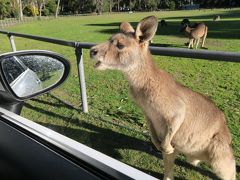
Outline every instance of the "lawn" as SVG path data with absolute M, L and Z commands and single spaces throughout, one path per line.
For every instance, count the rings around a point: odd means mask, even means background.
M 52 129 L 128 164 L 156 177 L 161 178 L 163 174 L 163 165 L 161 154 L 155 151 L 151 146 L 146 126 L 142 112 L 133 102 L 128 93 L 128 84 L 121 72 L 113 71 L 99 72 L 94 70 L 93 63 L 89 58 L 89 51 L 84 49 L 84 61 L 89 109 L 89 114 L 81 113 L 81 105 L 78 75 L 74 49 L 36 41 L 19 38 L 15 38 L 17 49 L 43 49 L 55 51 L 64 55 L 72 64 L 70 76 L 64 84 L 49 94 L 42 95 L 26 102 L 22 114 L 25 117 Z M 221 10 L 166 11 L 147 13 L 118 14 L 94 16 L 69 17 L 46 21 L 38 21 L 27 24 L 22 24 L 8 28 L 9 31 L 74 41 L 99 43 L 105 41 L 114 33 L 118 31 L 119 23 L 123 21 L 131 22 L 134 27 L 144 16 L 155 15 L 160 19 L 166 19 L 168 27 L 159 27 L 153 43 L 160 46 L 185 48 L 184 43 L 188 40 L 179 31 L 179 24 L 183 18 L 188 17 L 191 22 L 205 21 L 209 28 L 206 44 L 209 50 L 240 52 L 240 9 L 219 9 Z M 233 147 L 237 162 L 238 179 L 240 176 L 240 98 L 240 63 L 235 63 L 200 60 L 194 61 L 190 59 L 158 56 L 153 57 L 158 66 L 173 75 L 176 80 L 196 91 L 204 94 L 214 101 L 225 114 L 233 139 Z M 179 156 L 176 161 L 175 172 L 176 179 L 199 179 L 216 178 L 207 165 L 203 164 L 198 167 L 193 167 L 186 162 L 184 156 Z M 6 36 L 0 35 L 1 46 L 0 53 L 10 51 L 10 46 Z M 221 16 L 221 21 L 213 23 L 212 18 L 216 14 Z

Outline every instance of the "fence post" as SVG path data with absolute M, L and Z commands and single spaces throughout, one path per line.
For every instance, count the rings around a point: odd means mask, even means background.
M 8 34 L 8 35 L 12 49 L 13 52 L 17 51 L 16 50 L 16 46 L 14 40 L 13 35 Z
M 88 113 L 88 106 L 86 90 L 85 76 L 84 71 L 83 57 L 82 48 L 79 47 L 77 43 L 75 46 L 75 52 L 77 60 L 78 73 L 80 86 L 81 95 L 82 103 L 82 108 L 84 113 Z

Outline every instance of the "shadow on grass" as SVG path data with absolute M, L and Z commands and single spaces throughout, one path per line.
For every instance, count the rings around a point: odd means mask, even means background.
M 240 173 L 240 166 L 238 165 L 237 164 L 236 169 L 237 173 Z
M 222 20 L 218 22 L 209 21 L 205 21 L 205 22 L 208 27 L 208 33 L 207 38 L 226 39 L 233 39 L 240 38 L 240 21 L 226 21 Z M 180 32 L 180 24 L 181 20 L 177 21 L 173 21 L 169 22 L 167 27 L 161 27 L 159 24 L 156 35 L 163 35 L 168 36 L 166 35 L 180 37 L 185 37 L 183 33 Z M 109 26 L 107 25 L 112 26 L 112 23 L 108 24 L 104 24 L 104 28 L 97 31 L 104 34 L 108 34 L 110 35 L 115 34 L 119 32 L 119 24 L 115 29 L 114 27 L 108 28 L 105 27 Z M 93 26 L 97 24 L 95 24 L 88 24 L 88 26 Z M 130 23 L 133 24 L 137 24 L 135 21 L 134 23 Z M 101 24 L 96 25 L 100 27 Z M 202 21 L 198 21 L 196 22 L 200 22 Z M 135 27 L 137 26 L 132 26 Z
M 39 123 L 44 126 L 54 130 L 60 133 L 77 141 L 85 144 L 92 148 L 104 153 L 114 158 L 121 160 L 122 158 L 121 154 L 118 151 L 118 149 L 129 149 L 147 153 L 158 158 L 162 159 L 162 154 L 152 149 L 152 144 L 148 141 L 144 141 L 137 138 L 133 137 L 114 131 L 110 129 L 99 127 L 91 123 L 82 121 L 76 118 L 66 117 L 62 115 L 37 107 L 31 105 L 26 102 L 25 107 L 55 118 L 65 121 L 66 123 L 70 123 L 74 124 L 80 128 L 74 128 L 50 124 L 51 123 Z M 218 178 L 212 172 L 201 167 L 195 167 L 191 165 L 186 162 L 176 158 L 175 164 L 179 166 L 187 168 L 195 171 L 209 178 L 216 179 Z M 146 169 L 137 168 L 153 176 L 162 178 L 163 176 L 162 174 Z M 39 100 L 38 103 L 46 103 Z M 50 103 L 47 105 L 53 106 L 55 105 Z M 68 105 L 64 107 L 71 109 Z M 57 105 L 61 104 L 63 102 L 59 102 Z M 239 172 L 239 165 L 237 168 Z M 175 177 L 179 180 L 180 178 Z M 96 120 L 99 121 L 100 119 Z
M 150 46 L 157 47 L 172 47 L 177 48 L 175 47 L 181 48 L 185 48 L 186 46 L 184 43 L 183 45 L 177 44 L 170 44 L 156 43 L 155 44 L 154 42 L 150 44 Z M 187 42 L 187 39 L 186 40 Z
M 184 15 L 179 14 L 179 16 L 175 17 L 167 17 L 163 19 L 168 20 L 170 20 L 181 19 L 181 20 L 185 18 L 188 18 L 190 21 L 191 23 L 191 20 L 197 21 L 201 21 L 203 19 L 208 19 L 212 21 L 214 16 L 219 15 L 220 15 L 221 19 L 220 21 L 223 20 L 227 20 L 233 18 L 239 18 L 239 9 L 236 10 L 232 9 L 233 10 L 224 11 L 226 12 L 211 13 L 215 11 L 214 10 L 209 12 L 212 14 L 201 15 L 193 16 L 188 16 L 188 17 Z M 203 12 L 204 12 L 204 10 L 200 11 Z M 214 23 L 216 23 L 215 21 Z
M 54 99 L 58 101 L 58 103 L 55 103 L 47 101 L 42 100 L 35 98 L 31 99 L 31 101 L 32 101 L 48 105 L 56 107 L 67 107 L 69 109 L 73 109 L 79 112 L 80 111 L 79 108 L 76 107 L 67 102 L 62 100 L 56 96 L 55 96 L 51 94 L 46 94 L 49 96 Z
M 230 20 L 230 18 L 239 18 L 239 14 L 238 10 L 230 10 L 232 11 L 218 14 L 221 16 L 221 20 L 216 22 L 212 20 L 214 15 L 210 14 L 206 15 L 196 16 L 186 17 L 193 23 L 198 22 L 202 22 L 203 18 L 205 20 L 204 21 L 208 27 L 208 34 L 207 38 L 226 39 L 235 39 L 240 38 L 240 20 Z M 184 37 L 184 34 L 180 32 L 180 24 L 183 18 L 187 18 L 183 16 L 178 16 L 180 17 L 170 17 L 164 18 L 168 24 L 168 26 L 166 27 L 161 27 L 159 23 L 156 35 L 166 35 L 180 37 Z M 86 24 L 86 26 L 97 26 L 102 27 L 98 32 L 111 35 L 119 32 L 119 28 L 120 22 L 113 22 L 115 23 L 93 24 Z M 134 28 L 137 26 L 138 22 L 130 22 L 131 24 Z M 161 21 L 161 18 L 159 18 L 159 21 Z M 167 46 L 163 46 L 161 47 L 165 47 Z
M 135 117 L 134 114 L 128 114 L 119 110 L 113 111 L 109 111 L 111 110 L 107 109 L 106 114 L 112 118 L 112 119 L 116 119 L 115 118 L 119 120 L 119 119 L 123 119 L 129 122 L 133 122 L 139 126 L 143 126 L 143 125 L 140 121 L 139 123 L 139 119 L 136 115 Z

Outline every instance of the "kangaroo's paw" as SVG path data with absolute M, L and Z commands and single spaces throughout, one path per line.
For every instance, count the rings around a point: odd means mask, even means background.
M 174 149 L 170 143 L 169 145 L 165 146 L 167 145 L 162 145 L 162 151 L 167 154 L 172 154 L 174 151 Z

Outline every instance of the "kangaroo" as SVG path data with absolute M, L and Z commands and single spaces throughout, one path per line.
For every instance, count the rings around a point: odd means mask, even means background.
M 166 20 L 162 19 L 160 22 L 160 23 L 162 27 L 167 26 L 167 24 Z
M 188 23 L 187 25 L 186 23 L 182 29 L 189 38 L 189 41 L 188 48 L 193 48 L 193 47 L 196 42 L 196 49 L 197 49 L 200 39 L 202 39 L 202 43 L 201 47 L 203 48 L 205 44 L 205 42 L 207 35 L 208 31 L 208 27 L 203 23 L 199 23 L 197 24 L 193 27 L 189 27 Z
M 220 19 L 221 19 L 219 15 L 215 15 L 213 18 L 213 21 L 220 21 Z
M 184 18 L 181 22 L 181 26 L 186 25 L 184 24 L 190 25 L 190 22 L 188 18 Z
M 125 75 L 129 82 L 130 92 L 134 100 L 141 108 L 145 114 L 147 123 L 150 131 L 151 139 L 156 148 L 162 151 L 165 171 L 164 176 L 165 180 L 173 180 L 173 166 L 176 155 L 180 153 L 185 154 L 187 158 L 192 164 L 197 165 L 199 161 L 204 161 L 209 163 L 217 175 L 224 180 L 235 180 L 236 167 L 231 145 L 231 136 L 223 113 L 208 99 L 204 96 L 189 89 L 174 81 L 170 75 L 162 70 L 157 68 L 152 59 L 149 49 L 149 42 L 155 35 L 157 28 L 157 18 L 152 16 L 142 19 L 138 24 L 135 31 L 129 23 L 125 22 L 121 23 L 120 28 L 120 33 L 115 34 L 106 42 L 92 47 L 90 51 L 90 57 L 96 60 L 95 69 L 100 70 L 112 69 L 122 71 Z

